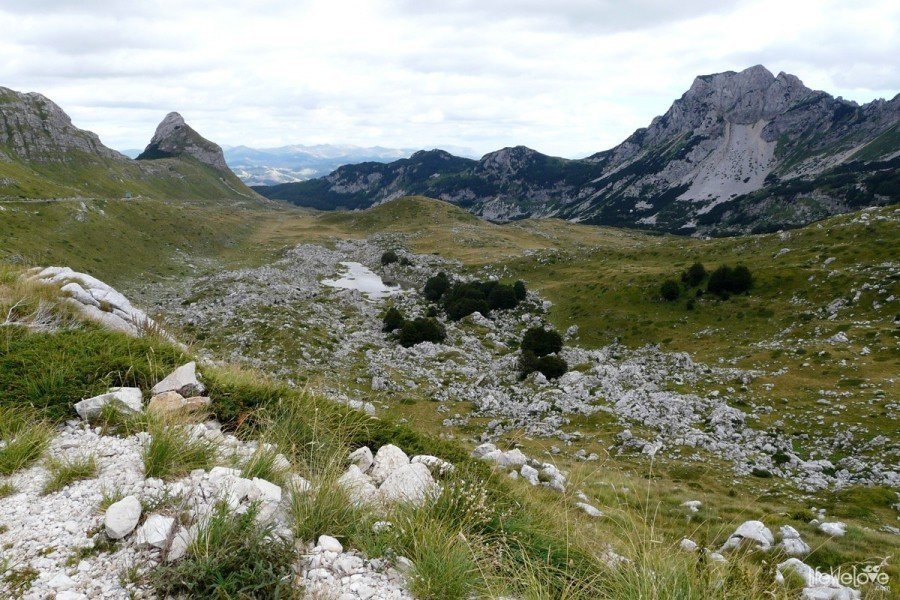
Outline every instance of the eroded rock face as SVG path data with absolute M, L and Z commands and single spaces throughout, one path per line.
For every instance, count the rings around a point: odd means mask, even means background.
M 104 146 L 96 134 L 75 127 L 70 118 L 58 105 L 39 93 L 22 93 L 0 86 L 0 145 L 8 147 L 17 157 L 25 160 L 41 162 L 62 162 L 68 152 L 79 151 L 107 158 L 125 160 L 124 156 Z
M 187 155 L 203 163 L 225 172 L 230 172 L 225 160 L 223 152 L 220 146 L 204 138 L 186 123 L 182 116 L 176 112 L 170 112 L 158 126 L 155 133 L 146 149 L 138 156 L 136 160 L 149 160 Z

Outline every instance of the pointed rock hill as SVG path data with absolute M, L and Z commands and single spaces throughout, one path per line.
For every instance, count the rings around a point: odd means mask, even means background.
M 451 202 L 489 220 L 504 221 L 528 217 L 557 217 L 588 223 L 645 228 L 685 234 L 731 234 L 782 229 L 862 207 L 900 201 L 900 96 L 859 105 L 807 87 L 795 76 L 783 73 L 776 76 L 759 64 L 739 72 L 732 71 L 696 77 L 688 90 L 663 114 L 613 148 L 576 161 L 552 157 L 521 146 L 506 148 L 485 155 L 480 161 L 458 158 L 438 150 L 418 153 L 407 159 L 387 164 L 345 165 L 322 179 L 256 188 L 263 195 L 317 208 L 362 208 L 404 195 L 425 195 Z
M 190 156 L 203 163 L 225 172 L 230 172 L 225 160 L 221 147 L 203 137 L 187 124 L 181 115 L 176 112 L 170 112 L 158 126 L 152 139 L 144 151 L 138 156 L 136 160 L 149 160 L 182 156 Z
M 104 145 L 96 134 L 76 127 L 60 106 L 38 93 L 23 93 L 0 87 L 0 198 L 115 198 L 132 197 L 178 199 L 260 199 L 226 167 L 220 147 L 195 134 L 176 113 L 169 115 L 157 131 L 145 155 L 173 157 L 165 161 L 134 161 Z M 211 171 L 206 165 L 212 165 L 217 171 Z

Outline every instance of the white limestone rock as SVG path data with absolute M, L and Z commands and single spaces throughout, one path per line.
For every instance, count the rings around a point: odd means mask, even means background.
M 574 505 L 579 508 L 588 515 L 592 517 L 597 518 L 604 516 L 604 513 L 592 505 L 585 502 L 579 502 Z
M 370 477 L 361 471 L 357 465 L 351 464 L 346 472 L 338 479 L 337 483 L 345 489 L 351 499 L 355 504 L 360 505 L 371 503 L 376 497 L 377 489 Z
M 416 505 L 422 505 L 429 495 L 435 493 L 437 486 L 427 466 L 421 463 L 403 465 L 391 473 L 380 486 L 378 491 L 381 498 L 385 503 L 406 502 Z
M 143 408 L 143 395 L 139 388 L 122 387 L 124 388 L 110 388 L 107 393 L 82 400 L 74 405 L 76 411 L 82 419 L 89 421 L 99 417 L 104 406 L 113 405 L 122 415 L 130 415 L 140 413 Z
M 809 554 L 811 550 L 809 545 L 801 539 L 799 532 L 793 527 L 789 525 L 785 525 L 780 528 L 780 532 L 782 539 L 778 546 L 789 556 L 797 556 Z
M 394 471 L 410 463 L 409 457 L 403 450 L 393 444 L 388 444 L 381 447 L 375 455 L 371 471 L 369 474 L 376 485 L 381 485 Z
M 153 514 L 147 520 L 138 530 L 135 541 L 138 546 L 148 546 L 160 549 L 165 548 L 169 540 L 169 536 L 173 534 L 173 529 L 176 523 L 174 518 L 157 514 Z
M 804 585 L 801 596 L 806 600 L 857 600 L 861 597 L 860 592 L 841 584 L 837 579 L 827 572 L 817 571 L 796 558 L 791 558 L 777 565 L 776 581 L 784 584 L 784 572 L 791 572 L 803 579 Z
M 142 511 L 142 507 L 140 502 L 137 497 L 130 495 L 117 502 L 114 503 L 107 508 L 104 518 L 104 525 L 107 536 L 112 539 L 122 539 L 133 531 L 139 522 Z
M 173 391 L 177 392 L 186 398 L 194 396 L 202 396 L 206 390 L 205 386 L 198 380 L 196 372 L 196 363 L 193 361 L 179 367 L 165 378 L 157 383 L 151 390 L 151 395 L 155 396 L 169 391 Z
M 364 473 L 368 472 L 374 462 L 374 458 L 371 450 L 367 446 L 363 446 L 354 451 L 349 454 L 348 459 L 352 464 L 354 464 Z
M 410 461 L 412 464 L 421 463 L 427 466 L 433 475 L 440 476 L 447 475 L 455 471 L 455 466 L 451 463 L 440 458 L 430 455 L 416 455 Z
M 827 535 L 834 537 L 841 537 L 846 534 L 847 525 L 842 522 L 824 522 L 819 525 L 818 529 Z
M 759 520 L 751 520 L 745 522 L 738 527 L 725 543 L 720 550 L 721 551 L 737 548 L 745 540 L 750 540 L 756 544 L 759 549 L 764 550 L 769 550 L 774 543 L 774 536 L 769 528 Z
M 317 546 L 323 550 L 340 554 L 343 552 L 343 545 L 335 538 L 328 535 L 321 535 L 318 539 Z

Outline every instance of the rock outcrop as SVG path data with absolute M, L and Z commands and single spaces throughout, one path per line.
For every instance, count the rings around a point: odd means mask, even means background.
M 220 146 L 204 138 L 186 123 L 183 117 L 178 112 L 170 112 L 158 126 L 148 146 L 137 158 L 137 160 L 150 160 L 183 156 L 189 156 L 203 163 L 225 172 L 231 173 L 225 161 L 223 152 Z
M 78 151 L 106 158 L 118 160 L 127 160 L 123 155 L 104 146 L 96 134 L 75 127 L 70 118 L 58 105 L 41 94 L 33 92 L 22 93 L 0 86 L 0 150 L 4 145 L 17 158 L 39 162 L 62 162 L 69 152 Z

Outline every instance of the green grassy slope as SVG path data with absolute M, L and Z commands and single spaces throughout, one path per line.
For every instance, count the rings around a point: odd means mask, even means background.
M 188 157 L 183 157 L 139 162 L 124 158 L 120 160 L 108 159 L 77 151 L 69 152 L 61 161 L 43 162 L 25 162 L 12 157 L 11 153 L 0 146 L 0 199 L 39 199 L 80 197 L 121 198 L 127 195 L 166 199 L 183 198 L 253 198 L 257 195 L 231 173 L 224 173 Z

